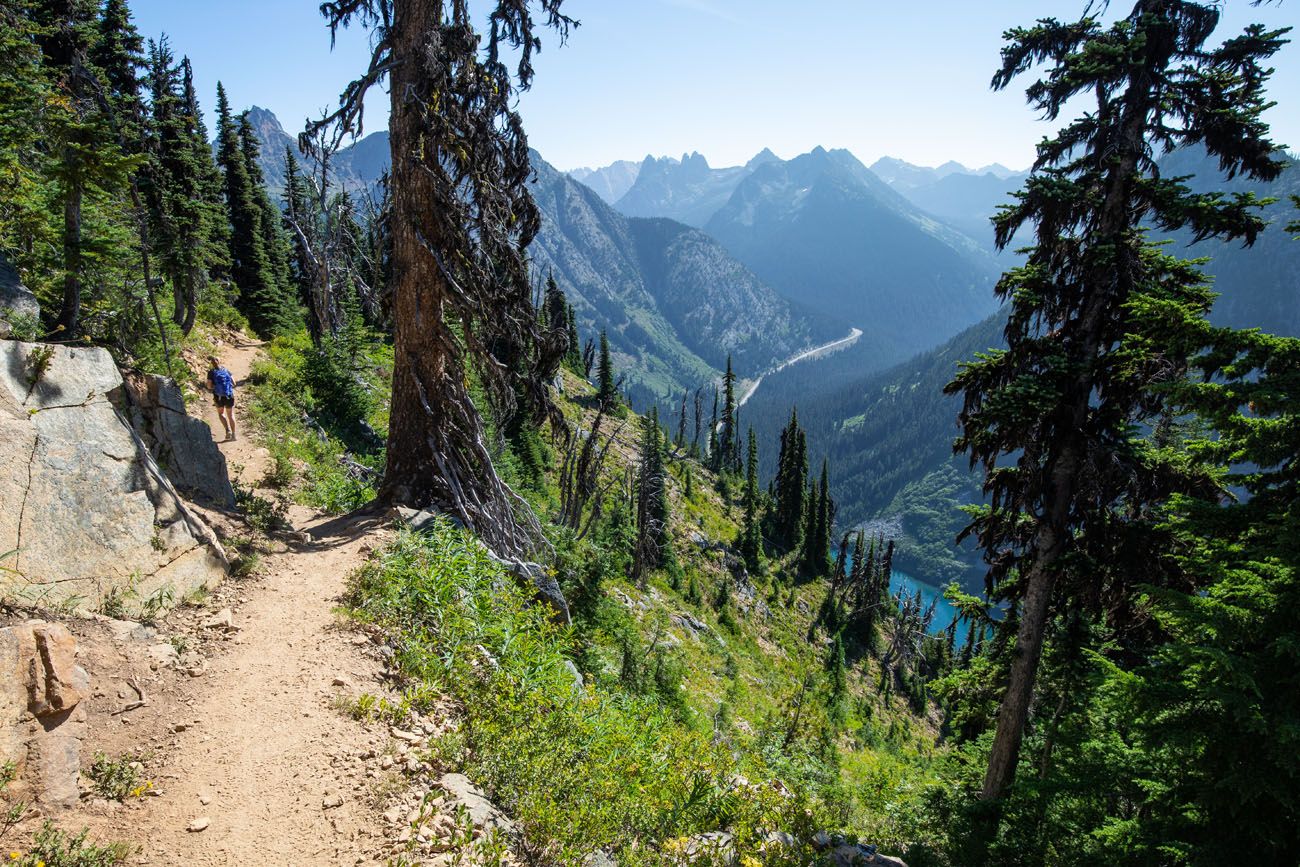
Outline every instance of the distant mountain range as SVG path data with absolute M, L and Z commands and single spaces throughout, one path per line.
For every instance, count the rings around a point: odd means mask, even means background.
M 391 159 L 388 132 L 381 130 L 367 135 L 351 145 L 338 151 L 330 160 L 332 177 L 346 189 L 353 192 L 372 190 L 389 167 Z M 274 113 L 257 105 L 248 110 L 250 122 L 257 133 L 261 147 L 260 162 L 267 185 L 277 198 L 284 188 L 287 162 L 286 149 L 292 149 L 301 162 L 303 158 L 295 137 L 288 134 Z
M 648 157 L 642 162 L 634 184 L 614 204 L 625 215 L 643 217 L 665 217 L 697 227 L 704 227 L 711 217 L 724 207 L 739 184 L 760 166 L 781 161 L 769 150 L 765 149 L 743 166 L 714 169 L 700 153 L 685 154 L 680 160 Z
M 534 152 L 534 196 L 543 215 L 542 229 L 529 251 L 537 273 L 552 273 L 576 306 L 586 334 L 606 329 L 619 365 L 643 391 L 637 405 L 699 385 L 716 377 L 730 354 L 741 376 L 758 373 L 802 348 L 844 335 L 848 328 L 831 319 L 805 313 L 772 290 L 707 234 L 673 220 L 628 218 L 614 209 L 591 189 L 553 168 Z
M 635 161 L 621 160 L 600 168 L 577 168 L 567 172 L 571 177 L 592 189 L 608 204 L 613 204 L 627 192 L 635 182 L 643 164 Z
M 765 149 L 742 166 L 714 168 L 699 154 L 643 159 L 633 183 L 613 205 L 628 216 L 665 217 L 703 228 L 763 280 L 796 304 L 865 331 L 857 352 L 871 370 L 897 362 L 940 342 L 993 310 L 990 288 L 1001 267 L 990 255 L 991 243 L 975 241 L 964 232 L 978 221 L 970 214 L 995 207 L 992 193 L 961 202 L 948 212 L 920 207 L 884 182 L 847 151 L 818 149 L 786 161 Z M 955 163 L 928 170 L 895 160 L 879 163 L 922 184 L 960 176 L 993 180 L 1009 171 L 998 165 L 979 177 Z M 582 171 L 588 180 L 627 170 L 624 162 L 602 169 Z
M 959 401 L 940 392 L 963 361 L 986 349 L 1002 345 L 1003 316 L 997 314 L 908 361 L 887 371 L 867 371 L 856 347 L 829 358 L 792 367 L 765 378 L 762 388 L 746 405 L 747 419 L 765 443 L 773 440 L 795 403 L 808 434 L 810 455 L 828 455 L 843 525 L 885 518 L 904 533 L 900 565 L 925 580 L 975 577 L 981 572 L 970 549 L 959 550 L 951 543 L 963 516 L 957 508 L 979 499 L 979 482 L 962 460 L 951 455 Z M 1224 181 L 1216 163 L 1199 150 L 1187 148 L 1160 160 L 1163 176 L 1190 176 L 1189 185 L 1199 191 L 1255 192 L 1259 196 L 1279 199 L 1264 212 L 1272 222 L 1252 248 L 1212 241 L 1191 245 L 1186 234 L 1175 234 L 1167 250 L 1186 257 L 1210 257 L 1205 269 L 1220 294 L 1210 315 L 1214 323 L 1235 327 L 1258 327 L 1273 333 L 1300 337 L 1300 244 L 1284 227 L 1299 216 L 1289 197 L 1300 194 L 1300 163 L 1294 161 L 1278 180 L 1267 185 L 1241 178 Z
M 591 189 L 552 167 L 535 151 L 533 193 L 543 217 L 541 231 L 529 249 L 536 279 L 552 273 L 578 311 L 580 332 L 588 338 L 606 329 L 616 361 L 637 407 L 641 408 L 718 378 L 730 354 L 740 376 L 753 376 L 804 348 L 842 336 L 849 328 L 838 320 L 805 311 L 770 288 L 706 233 L 669 219 L 633 219 L 617 211 Z M 336 180 L 349 190 L 372 189 L 390 165 L 388 133 L 379 130 L 334 155 L 330 163 Z M 285 149 L 296 145 L 271 112 L 255 107 L 248 113 L 262 145 L 261 164 L 269 186 L 280 191 L 285 183 Z

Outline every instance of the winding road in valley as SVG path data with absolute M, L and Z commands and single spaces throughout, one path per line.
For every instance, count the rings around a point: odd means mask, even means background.
M 856 327 L 852 327 L 849 334 L 842 338 L 801 351 L 761 374 L 751 383 L 738 402 L 738 406 L 743 406 L 757 390 L 766 376 L 776 373 L 794 364 L 813 358 L 817 358 L 852 345 L 863 335 L 862 330 Z

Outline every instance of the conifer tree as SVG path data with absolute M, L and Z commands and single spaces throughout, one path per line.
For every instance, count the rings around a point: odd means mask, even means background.
M 807 484 L 807 461 L 805 436 L 798 422 L 797 409 L 792 409 L 790 421 L 781 433 L 776 476 L 773 481 L 773 508 L 770 514 L 770 536 L 776 546 L 785 551 L 792 551 L 800 548 L 805 521 L 805 491 Z
M 566 363 L 572 371 L 579 374 L 583 373 L 582 346 L 576 320 L 576 314 L 572 304 L 568 304 L 566 311 L 568 330 L 569 349 L 566 359 Z
M 332 34 L 355 23 L 372 31 L 374 48 L 368 68 L 344 90 L 338 111 L 311 126 L 308 133 L 333 131 L 333 141 L 361 133 L 365 94 L 387 80 L 393 199 L 391 214 L 395 362 L 387 468 L 380 496 L 417 507 L 436 504 L 455 513 L 501 554 L 528 554 L 544 543 L 537 517 L 497 476 L 483 433 L 483 424 L 468 391 L 466 364 L 476 364 L 486 396 L 501 419 L 518 412 L 564 424 L 545 387 L 559 359 L 548 357 L 549 343 L 541 338 L 531 306 L 526 250 L 540 227 L 540 216 L 528 188 L 531 171 L 522 122 L 515 108 L 518 92 L 531 86 L 541 27 L 552 27 L 563 37 L 574 22 L 560 14 L 561 0 L 538 0 L 539 19 L 530 0 L 502 0 L 489 4 L 489 29 L 482 39 L 474 28 L 469 4 L 437 0 L 332 0 L 320 6 Z
M 947 390 L 964 394 L 959 447 L 986 470 L 985 491 L 991 504 L 971 525 L 990 565 L 988 580 L 995 593 L 1015 605 L 1015 646 L 981 795 L 992 802 L 1003 797 L 1013 783 L 1053 598 L 1097 599 L 1099 585 L 1110 584 L 1109 615 L 1122 618 L 1131 603 L 1127 560 L 1140 540 L 1141 524 L 1128 519 L 1150 516 L 1174 492 L 1197 490 L 1197 482 L 1139 441 L 1141 424 L 1154 424 L 1167 407 L 1167 383 L 1177 382 L 1188 368 L 1190 336 L 1211 302 L 1197 269 L 1148 244 L 1143 226 L 1169 230 L 1187 226 L 1195 237 L 1253 240 L 1262 225 L 1249 196 L 1194 195 L 1180 179 L 1160 176 L 1155 150 L 1200 143 L 1226 172 L 1270 180 L 1280 169 L 1259 114 L 1266 108 L 1261 61 L 1279 49 L 1281 36 L 1257 26 L 1217 49 L 1206 45 L 1219 20 L 1219 8 L 1180 0 L 1137 0 L 1129 14 L 1109 27 L 1095 18 L 1064 24 L 1050 19 L 1010 31 L 993 87 L 1001 90 L 1036 63 L 1048 63 L 1051 72 L 1027 90 L 1030 103 L 1048 119 L 1056 119 L 1069 100 L 1086 94 L 1091 111 L 1042 144 L 1026 187 L 996 219 L 996 242 L 1004 248 L 1025 223 L 1036 227 L 1035 243 L 1024 266 L 1006 273 L 996 290 L 1010 305 L 1006 348 L 968 365 Z
M 138 152 L 143 145 L 144 132 L 143 128 L 144 112 L 140 97 L 141 71 L 145 66 L 143 40 L 131 19 L 131 13 L 125 0 L 105 0 L 97 26 L 97 38 L 88 53 L 92 63 L 102 74 L 107 84 L 108 95 L 121 138 L 133 152 Z
M 1163 637 L 1133 677 L 1138 744 L 1160 786 L 1148 788 L 1139 845 L 1151 861 L 1174 850 L 1193 862 L 1196 853 L 1227 845 L 1243 863 L 1284 863 L 1300 851 L 1293 781 L 1300 772 L 1300 755 L 1292 735 L 1300 726 L 1300 562 L 1300 340 L 1225 328 L 1206 328 L 1206 353 L 1197 361 L 1204 381 L 1188 385 L 1179 404 L 1211 424 L 1211 433 L 1188 444 L 1194 455 L 1230 473 L 1224 480 L 1249 494 L 1227 505 L 1217 498 L 1181 500 L 1175 504 L 1173 554 L 1204 589 L 1169 588 L 1152 591 L 1152 613 L 1163 628 Z
M 553 272 L 548 272 L 545 288 L 542 312 L 545 318 L 545 328 L 548 332 L 556 334 L 563 338 L 562 348 L 556 350 L 565 358 L 570 358 L 574 349 L 570 336 L 569 307 L 565 295 L 555 280 Z
M 643 419 L 637 478 L 636 541 L 631 579 L 639 583 L 644 581 L 649 572 L 665 564 L 670 555 L 668 538 L 669 508 L 667 492 L 667 477 L 663 457 L 663 446 L 657 408 L 652 408 L 650 414 Z
M 675 439 L 675 445 L 677 449 L 684 450 L 686 446 L 687 401 L 688 392 L 684 389 L 680 404 L 677 431 Z
M 0 177 L 4 177 L 7 188 L 4 196 L 0 196 L 0 246 L 15 267 L 28 274 L 53 272 L 58 267 L 51 254 L 57 247 L 58 228 L 49 199 L 48 178 L 52 172 L 53 156 L 47 142 L 47 127 L 54 125 L 51 97 L 55 82 L 43 67 L 41 52 L 36 40 L 36 23 L 20 9 L 0 6 L 0 85 L 3 89 L 5 122 L 0 125 Z M 29 285 L 38 292 L 43 288 L 29 277 Z
M 805 495 L 803 508 L 804 522 L 801 537 L 802 541 L 799 551 L 799 567 L 807 575 L 815 577 L 821 574 L 815 555 L 818 524 L 820 493 L 815 479 L 809 486 Z
M 718 408 L 718 402 L 719 396 L 716 387 L 713 391 L 713 398 L 711 420 L 709 425 L 708 448 L 708 466 L 716 471 L 719 465 Z
M 272 334 L 280 324 L 283 310 L 277 290 L 275 273 L 266 246 L 266 235 L 262 227 L 263 212 L 241 147 L 240 121 L 233 116 L 223 85 L 219 82 L 217 88 L 217 161 L 223 173 L 223 187 L 231 229 L 230 240 L 231 277 L 239 290 L 237 305 L 249 320 L 254 330 L 260 334 Z
M 734 389 L 736 378 L 732 368 L 731 358 L 728 354 L 723 382 L 723 400 L 720 427 L 717 435 L 718 445 L 716 454 L 713 458 L 714 469 L 720 472 L 734 472 L 739 459 L 738 435 Z
M 100 38 L 98 4 L 89 0 L 48 0 L 31 4 L 25 13 L 35 26 L 32 32 L 41 51 L 42 67 L 59 99 L 50 107 L 42 145 L 53 155 L 48 164 L 63 217 L 59 241 L 62 299 L 55 325 L 57 339 L 66 340 L 78 337 L 86 274 L 95 246 L 104 247 L 104 237 L 86 237 L 87 230 L 107 234 L 126 209 L 121 199 L 140 160 L 123 149 L 123 140 L 114 128 L 111 100 L 104 99 L 101 74 L 90 58 Z M 107 219 L 102 221 L 85 219 L 88 209 Z
M 833 521 L 833 504 L 829 494 L 828 473 L 828 462 L 824 459 L 819 482 L 815 483 L 808 497 L 808 507 L 803 553 L 803 567 L 808 574 L 815 576 L 826 575 L 831 566 L 830 555 L 830 537 Z
M 284 220 L 289 228 L 291 252 L 290 262 L 290 278 L 300 303 L 306 308 L 308 329 L 317 344 L 328 329 L 331 316 L 320 308 L 320 301 L 314 289 L 318 282 L 313 246 L 318 246 L 319 232 L 308 181 L 303 177 L 299 162 L 291 147 L 286 146 L 285 159 Z
M 602 407 L 609 409 L 617 405 L 619 398 L 616 381 L 611 359 L 609 345 L 606 331 L 602 329 L 599 340 L 597 399 Z
M 225 210 L 214 196 L 215 167 L 199 113 L 188 61 L 176 66 L 166 39 L 151 44 L 148 68 L 152 144 L 145 186 L 151 205 L 154 227 L 152 237 L 159 254 L 161 267 L 173 286 L 173 320 L 187 335 L 196 321 L 198 301 L 207 285 L 210 269 L 224 261 Z
M 260 144 L 246 112 L 240 115 L 238 125 L 239 148 L 247 171 L 253 200 L 258 213 L 257 223 L 261 234 L 270 282 L 266 287 L 266 295 L 261 305 L 261 315 L 265 318 L 267 334 L 277 334 L 292 331 L 298 324 L 297 310 L 293 300 L 295 294 L 290 275 L 291 248 L 282 224 L 282 214 L 273 202 L 266 188 L 260 161 Z

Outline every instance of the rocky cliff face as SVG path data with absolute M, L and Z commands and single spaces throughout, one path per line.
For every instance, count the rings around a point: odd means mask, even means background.
M 187 413 L 182 394 L 176 382 L 168 377 L 130 372 L 123 375 L 125 406 L 119 406 L 174 486 L 192 497 L 225 508 L 234 508 L 235 500 L 225 457 L 217 447 L 207 424 Z
M 0 566 L 0 595 L 28 604 L 91 612 L 103 607 L 106 599 L 116 599 L 129 610 L 151 600 L 166 608 L 197 588 L 211 586 L 223 577 L 228 561 L 213 532 L 189 510 L 123 412 L 128 406 L 122 378 L 107 350 L 0 341 L 0 548 Z

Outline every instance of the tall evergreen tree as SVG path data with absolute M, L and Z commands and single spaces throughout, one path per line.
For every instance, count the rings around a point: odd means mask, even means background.
M 733 369 L 730 355 L 728 355 L 722 385 L 723 401 L 719 429 L 717 435 L 718 446 L 716 452 L 711 455 L 713 468 L 720 472 L 733 472 L 739 458 L 737 421 L 734 388 L 736 379 Z
M 831 566 L 830 553 L 830 536 L 832 532 L 834 506 L 829 494 L 828 469 L 828 462 L 824 459 L 820 479 L 811 490 L 808 500 L 805 536 L 803 542 L 803 567 L 809 575 L 818 576 L 827 574 Z
M 1211 850 L 1228 846 L 1243 863 L 1284 864 L 1300 854 L 1300 807 L 1293 782 L 1300 774 L 1300 587 L 1300 340 L 1218 328 L 1206 330 L 1207 351 L 1198 361 L 1205 380 L 1189 387 L 1181 404 L 1211 424 L 1210 434 L 1189 444 L 1193 454 L 1230 472 L 1225 480 L 1249 494 L 1225 506 L 1218 498 L 1179 501 L 1174 508 L 1172 551 L 1187 571 L 1201 578 L 1205 589 L 1152 588 L 1152 610 L 1165 635 L 1128 684 L 1134 690 L 1138 746 L 1159 785 L 1145 789 L 1141 828 L 1131 845 L 1153 861 L 1177 852 L 1177 859 L 1196 864 Z
M 295 293 L 290 274 L 291 247 L 282 224 L 282 213 L 272 201 L 266 186 L 260 160 L 260 144 L 246 112 L 240 115 L 238 122 L 239 147 L 249 179 L 252 199 L 257 211 L 257 224 L 261 233 L 269 283 L 265 288 L 266 296 L 261 306 L 261 315 L 265 318 L 267 333 L 274 334 L 291 331 L 298 326 L 298 317 L 294 299 Z
M 137 152 L 142 147 L 144 135 L 144 112 L 140 97 L 141 85 L 141 72 L 145 67 L 144 42 L 133 22 L 126 0 L 105 0 L 97 26 L 97 38 L 88 52 L 91 62 L 102 74 L 107 84 L 108 95 L 122 140 L 129 143 L 132 152 Z
M 602 407 L 608 409 L 613 407 L 618 403 L 619 399 L 606 331 L 602 329 L 599 340 L 597 398 Z
M 663 565 L 671 554 L 669 550 L 668 527 L 670 514 L 667 492 L 667 477 L 663 455 L 663 444 L 657 408 L 652 408 L 650 414 L 643 418 L 637 478 L 636 525 L 637 532 L 631 579 L 639 583 L 644 582 L 649 572 Z
M 530 0 L 503 0 L 490 4 L 490 26 L 484 40 L 475 32 L 468 3 L 420 0 L 338 0 L 320 6 L 332 32 L 356 23 L 372 30 L 374 50 L 368 69 L 346 88 L 338 110 L 312 127 L 315 132 L 333 130 L 335 140 L 360 132 L 365 93 L 386 79 L 391 97 L 393 322 L 395 357 L 387 468 L 381 496 L 410 505 L 439 505 L 462 517 L 487 543 L 506 555 L 530 552 L 542 543 L 540 523 L 497 476 L 483 434 L 483 427 L 467 388 L 466 363 L 505 358 L 512 364 L 478 364 L 485 392 L 503 418 L 517 411 L 562 423 L 545 387 L 558 359 L 548 358 L 532 312 L 525 250 L 538 231 L 540 218 L 527 186 L 531 171 L 521 118 L 515 109 L 517 92 L 530 86 L 541 25 L 565 33 L 573 22 L 560 13 L 561 0 L 539 0 L 540 21 Z
M 25 13 L 35 25 L 33 33 L 42 53 L 42 65 L 61 102 L 49 115 L 44 146 L 56 155 L 48 163 L 63 216 L 60 235 L 61 299 L 54 332 L 60 340 L 78 336 L 87 271 L 104 250 L 116 248 L 103 237 L 86 238 L 86 230 L 107 234 L 125 208 L 122 199 L 139 159 L 124 150 L 112 113 L 112 101 L 104 99 L 101 73 L 90 59 L 100 37 L 98 4 L 89 0 L 46 0 L 30 4 Z M 103 221 L 86 219 L 87 210 L 109 218 Z
M 792 551 L 800 548 L 805 521 L 805 491 L 807 484 L 807 459 L 805 434 L 799 425 L 797 410 L 792 408 L 790 420 L 781 433 L 777 469 L 773 484 L 773 506 L 770 516 L 770 536 L 776 546 L 785 551 Z
M 195 324 L 198 302 L 208 283 L 209 269 L 223 262 L 226 219 L 225 210 L 214 197 L 215 165 L 202 125 L 188 61 L 177 66 L 165 39 L 151 44 L 148 70 L 152 140 L 146 187 L 154 223 L 152 238 L 160 257 L 162 269 L 173 285 L 173 320 L 187 334 Z
M 1190 228 L 1196 237 L 1253 240 L 1261 225 L 1249 198 L 1193 194 L 1180 179 L 1160 176 L 1155 149 L 1201 143 L 1227 172 L 1272 179 L 1280 171 L 1261 119 L 1267 71 L 1259 65 L 1281 45 L 1279 35 L 1256 27 L 1216 49 L 1206 44 L 1218 21 L 1219 8 L 1180 0 L 1137 0 L 1129 14 L 1109 27 L 1093 17 L 1066 25 L 1050 19 L 1010 32 L 993 88 L 1002 89 L 1039 61 L 1053 66 L 1048 76 L 1027 90 L 1030 104 L 1053 120 L 1071 99 L 1087 93 L 1094 109 L 1042 144 L 1026 187 L 996 219 L 996 241 L 1003 248 L 1025 223 L 1036 227 L 1035 243 L 1024 266 L 1005 274 L 996 291 L 1012 308 L 1005 334 L 1008 348 L 968 365 L 948 389 L 965 395 L 958 447 L 986 469 L 985 490 L 991 505 L 971 524 L 990 565 L 988 581 L 995 594 L 1016 606 L 1016 640 L 981 796 L 986 800 L 1001 799 L 1013 783 L 1053 598 L 1099 599 L 1106 594 L 1112 618 L 1130 610 L 1127 561 L 1134 553 L 1134 516 L 1145 517 L 1172 493 L 1195 485 L 1139 440 L 1139 424 L 1154 424 L 1166 407 L 1164 383 L 1176 382 L 1187 368 L 1188 330 L 1202 320 L 1211 300 L 1196 269 L 1160 252 L 1146 241 L 1141 227 Z M 1126 557 L 1115 555 L 1124 541 Z
M 254 330 L 261 334 L 272 334 L 281 322 L 282 306 L 277 291 L 275 274 L 266 248 L 258 192 L 254 187 L 240 142 L 240 123 L 232 114 L 224 86 L 219 82 L 217 88 L 217 161 L 223 173 L 223 187 L 231 229 L 230 238 L 231 276 L 239 291 L 237 305 L 247 318 Z
M 568 329 L 569 350 L 566 356 L 566 363 L 573 372 L 581 374 L 583 369 L 582 354 L 582 346 L 577 324 L 575 311 L 571 303 L 566 310 Z

